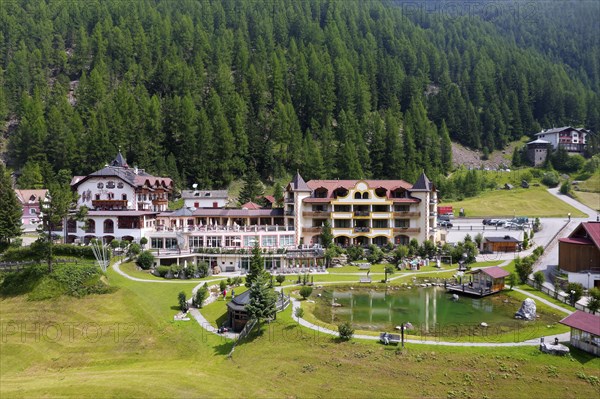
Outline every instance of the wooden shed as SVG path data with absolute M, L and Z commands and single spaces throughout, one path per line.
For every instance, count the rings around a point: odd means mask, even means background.
M 477 269 L 467 272 L 469 282 L 464 280 L 461 284 L 447 285 L 446 289 L 453 292 L 458 292 L 478 296 L 484 296 L 493 294 L 504 289 L 505 283 L 505 278 L 511 273 L 497 266 L 491 267 Z
M 245 308 L 250 299 L 250 290 L 248 290 L 237 296 L 227 303 L 228 321 L 228 326 L 233 329 L 234 332 L 240 332 L 244 327 L 248 321 L 249 317 L 247 312 Z
M 595 315 L 578 310 L 560 321 L 560 323 L 571 327 L 570 341 L 571 345 L 582 350 L 593 354 L 596 356 L 600 357 L 600 316 Z
M 483 252 L 515 252 L 519 249 L 520 241 L 513 237 L 507 235 L 502 237 L 485 237 L 483 245 Z

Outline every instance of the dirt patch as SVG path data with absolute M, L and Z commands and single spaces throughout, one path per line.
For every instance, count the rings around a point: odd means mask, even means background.
M 515 147 L 523 145 L 523 141 L 510 143 L 504 150 L 498 150 L 491 153 L 488 160 L 482 160 L 483 151 L 469 149 L 457 143 L 452 143 L 452 149 L 453 163 L 454 167 L 459 167 L 462 165 L 468 168 L 488 168 L 492 170 L 511 166 L 512 153 L 513 153 Z

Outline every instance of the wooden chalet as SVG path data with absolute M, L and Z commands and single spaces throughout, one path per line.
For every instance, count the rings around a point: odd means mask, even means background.
M 600 287 L 600 222 L 582 222 L 568 237 L 559 239 L 559 266 L 561 270 L 567 272 L 569 276 L 569 281 L 582 283 L 586 288 Z
M 571 327 L 570 342 L 571 345 L 577 348 L 600 357 L 600 316 L 577 310 L 576 311 L 560 321 L 560 323 Z
M 493 252 L 515 252 L 519 249 L 520 241 L 513 237 L 507 235 L 502 237 L 485 237 L 483 245 L 483 251 L 488 253 Z
M 459 284 L 446 285 L 446 290 L 453 292 L 467 294 L 481 297 L 493 294 L 502 291 L 505 285 L 505 278 L 511 273 L 495 265 L 494 267 L 482 268 L 470 271 L 465 274 L 465 279 Z

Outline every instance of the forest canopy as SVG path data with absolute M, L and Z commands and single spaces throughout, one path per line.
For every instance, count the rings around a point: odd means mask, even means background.
M 540 2 L 520 13 L 499 8 L 495 13 L 445 13 L 432 7 L 421 12 L 409 12 L 402 1 L 273 0 L 269 1 L 137 1 L 4 0 L 0 5 L 0 117 L 3 136 L 8 137 L 7 164 L 17 170 L 32 162 L 44 170 L 68 170 L 75 174 L 86 174 L 106 164 L 120 148 L 130 163 L 156 174 L 171 175 L 182 187 L 197 183 L 204 188 L 221 188 L 253 168 L 267 181 L 297 170 L 306 178 L 400 178 L 413 182 L 422 169 L 434 179 L 452 169 L 451 140 L 472 148 L 488 151 L 502 148 L 509 142 L 547 127 L 567 125 L 583 126 L 597 133 L 600 129 L 600 81 L 597 24 L 599 13 L 597 2 Z

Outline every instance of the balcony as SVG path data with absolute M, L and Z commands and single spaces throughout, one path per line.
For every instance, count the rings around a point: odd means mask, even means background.
M 285 215 L 288 216 L 294 216 L 295 214 L 295 213 L 292 209 L 291 211 L 289 210 L 287 211 L 285 211 Z
M 419 217 L 421 216 L 421 212 L 393 212 L 393 217 Z
M 394 233 L 420 233 L 421 229 L 422 228 L 416 227 L 399 227 L 401 228 L 396 227 L 393 229 Z
M 371 229 L 370 227 L 354 227 L 353 231 L 356 233 L 369 233 Z
M 126 209 L 127 207 L 127 200 L 126 200 L 107 199 L 109 200 L 92 200 L 92 207 L 98 209 L 98 208 L 107 210 L 114 209 Z
M 294 203 L 294 197 L 292 196 L 287 196 L 289 197 L 285 197 L 284 202 L 287 203 Z
M 322 229 L 322 227 L 305 227 L 302 229 L 303 233 L 321 233 Z
M 317 217 L 328 218 L 331 213 L 332 212 L 326 211 L 303 211 L 302 215 L 305 217 Z
M 168 205 L 168 200 L 166 199 L 154 199 L 153 201 L 152 199 L 152 204 L 156 206 L 163 205 Z
M 368 211 L 354 211 L 354 217 L 368 217 L 370 216 L 370 212 Z

